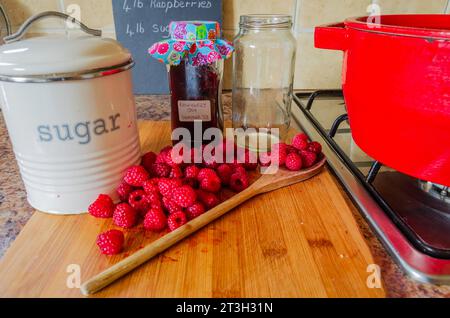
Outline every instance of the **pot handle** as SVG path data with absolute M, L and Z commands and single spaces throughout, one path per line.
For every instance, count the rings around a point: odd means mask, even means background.
M 16 33 L 8 36 L 3 39 L 5 43 L 10 43 L 18 41 L 24 37 L 27 31 L 32 25 L 35 22 L 42 19 L 52 17 L 56 17 L 65 20 L 69 21 L 79 26 L 82 30 L 91 35 L 96 36 L 102 36 L 102 31 L 100 30 L 92 29 L 88 27 L 84 24 L 78 20 L 66 14 L 60 12 L 54 11 L 46 11 L 48 12 L 43 12 L 35 15 L 26 20 Z
M 319 26 L 315 28 L 315 47 L 317 48 L 335 50 L 340 50 L 344 51 L 347 50 L 347 46 L 348 34 L 346 29 L 344 23 L 339 23 L 337 24 L 331 24 L 327 25 Z

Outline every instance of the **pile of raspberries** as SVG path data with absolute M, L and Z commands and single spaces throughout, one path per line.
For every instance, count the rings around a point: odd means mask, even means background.
M 123 180 L 116 190 L 120 200 L 120 204 L 115 204 L 110 196 L 102 194 L 88 208 L 89 213 L 96 218 L 111 218 L 116 226 L 125 229 L 130 229 L 142 223 L 146 231 L 161 232 L 167 229 L 174 231 L 188 222 L 200 216 L 220 203 L 220 191 L 226 187 L 237 193 L 242 191 L 249 187 L 250 183 L 248 172 L 256 170 L 259 165 L 266 167 L 274 164 L 292 171 L 296 171 L 313 166 L 317 162 L 323 148 L 316 142 L 309 142 L 306 134 L 297 134 L 292 141 L 292 146 L 282 143 L 274 145 L 271 152 L 257 155 L 247 150 L 238 151 L 237 147 L 234 142 L 224 141 L 221 149 L 224 156 L 221 161 L 214 157 L 200 164 L 180 163 L 174 163 L 174 149 L 170 147 L 163 148 L 159 154 L 149 152 L 142 157 L 141 165 L 130 167 L 125 173 Z M 97 239 L 97 244 L 103 254 L 111 255 L 119 254 L 123 249 L 124 241 L 124 232 L 117 230 L 111 230 L 99 235 Z M 224 159 L 230 148 L 234 150 L 233 154 L 241 154 L 241 159 L 234 155 L 234 163 L 218 163 L 230 161 Z M 191 155 L 192 160 L 198 152 L 193 149 Z

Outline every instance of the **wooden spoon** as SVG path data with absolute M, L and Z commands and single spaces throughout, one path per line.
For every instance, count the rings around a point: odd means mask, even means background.
M 269 192 L 295 184 L 308 179 L 318 174 L 323 168 L 327 159 L 324 157 L 315 165 L 308 169 L 297 172 L 293 172 L 281 169 L 275 174 L 264 174 L 245 190 L 229 199 L 211 210 L 174 231 L 169 233 L 107 269 L 99 274 L 90 279 L 82 285 L 81 292 L 85 295 L 90 295 L 99 291 L 136 268 L 172 246 L 225 214 L 236 207 L 257 195 Z

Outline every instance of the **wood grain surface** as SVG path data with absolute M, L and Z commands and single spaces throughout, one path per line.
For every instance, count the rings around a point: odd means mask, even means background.
M 349 206 L 334 178 L 326 168 L 321 174 L 307 181 L 266 194 L 255 197 L 138 268 L 92 297 L 385 297 L 384 289 L 368 288 L 366 282 L 370 274 L 366 269 L 374 261 L 354 219 Z M 112 257 L 101 256 L 95 244 L 96 237 L 100 232 L 113 228 L 112 220 L 98 220 L 87 215 L 77 216 L 54 216 L 36 212 L 0 262 L 0 297 L 82 297 L 73 273 L 80 269 L 82 282 L 99 273 L 160 237 L 161 235 L 145 232 L 139 227 L 126 232 L 126 251 L 120 255 Z M 169 143 L 170 124 L 166 122 L 140 122 L 141 139 L 144 150 L 158 150 Z

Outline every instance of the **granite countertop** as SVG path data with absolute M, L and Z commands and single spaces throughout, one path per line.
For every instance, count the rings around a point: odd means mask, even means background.
M 0 233 L 0 259 L 25 225 L 34 212 L 33 208 L 27 203 L 25 192 L 14 156 L 3 116 L 0 116 Z M 440 286 L 416 283 L 406 276 L 387 253 L 361 216 L 355 212 L 355 217 L 358 223 L 377 264 L 381 267 L 383 281 L 388 297 L 450 297 L 450 286 Z M 170 120 L 169 96 L 137 96 L 138 118 L 148 120 Z M 224 100 L 225 114 L 230 114 L 230 107 L 231 101 L 230 94 L 224 94 Z

